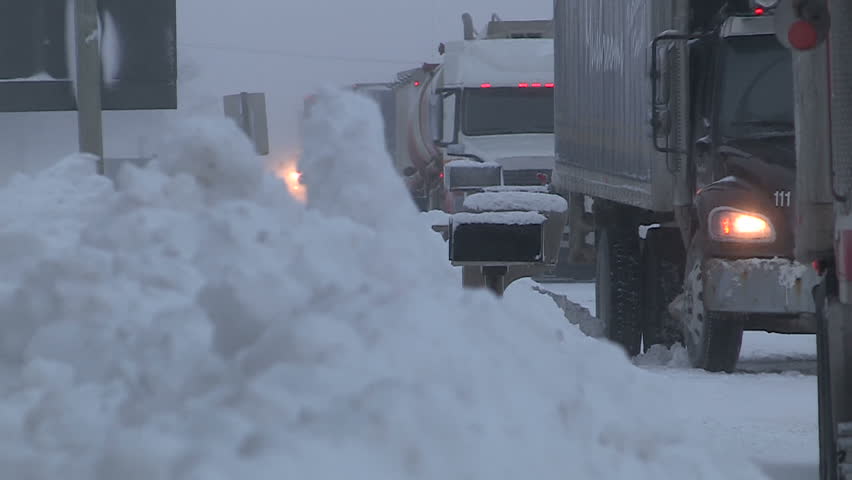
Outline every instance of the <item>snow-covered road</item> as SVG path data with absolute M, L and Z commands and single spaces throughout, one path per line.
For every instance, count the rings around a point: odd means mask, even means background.
M 818 475 L 818 449 L 815 363 L 816 355 L 814 337 L 809 335 L 782 335 L 759 332 L 746 332 L 737 374 L 714 374 L 687 368 L 676 358 L 644 358 L 641 367 L 670 379 L 672 396 L 676 403 L 694 406 L 692 417 L 671 419 L 690 429 L 704 429 L 708 441 L 733 452 L 745 452 L 774 479 L 783 480 L 815 479 Z M 562 295 L 594 312 L 595 304 L 594 284 L 542 284 L 543 288 Z

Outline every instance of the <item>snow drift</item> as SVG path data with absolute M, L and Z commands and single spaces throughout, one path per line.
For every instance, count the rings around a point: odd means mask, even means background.
M 741 479 L 762 477 L 754 467 L 729 457 L 718 458 L 668 420 L 673 410 L 664 381 L 634 368 L 617 348 L 582 335 L 546 297 L 519 282 L 502 303 L 486 292 L 462 292 L 438 236 L 428 234 L 382 151 L 377 107 L 362 97 L 326 92 L 318 100 L 316 115 L 306 124 L 307 140 L 302 161 L 309 196 L 307 209 L 289 196 L 283 183 L 266 172 L 234 125 L 221 121 L 198 121 L 176 130 L 157 161 L 142 169 L 127 167 L 116 187 L 95 175 L 91 160 L 74 156 L 35 176 L 16 176 L 0 194 L 0 252 L 5 270 L 0 279 L 0 395 L 0 469 L 7 477 L 31 480 L 300 479 L 655 479 Z

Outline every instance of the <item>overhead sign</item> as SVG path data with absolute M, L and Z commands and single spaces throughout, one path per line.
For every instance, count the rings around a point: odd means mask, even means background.
M 74 0 L 0 0 L 0 112 L 72 111 L 77 109 L 74 91 Z M 99 19 L 103 69 L 102 106 L 104 110 L 152 110 L 177 108 L 176 0 L 98 0 Z

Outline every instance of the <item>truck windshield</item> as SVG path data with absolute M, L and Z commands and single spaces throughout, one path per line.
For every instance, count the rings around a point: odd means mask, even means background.
M 463 105 L 462 130 L 465 135 L 472 136 L 536 133 L 554 133 L 554 123 L 553 88 L 503 88 L 477 88 L 464 90 L 462 101 Z
M 730 138 L 743 138 L 782 135 L 792 135 L 794 131 L 793 83 L 792 76 L 792 54 L 771 35 L 726 38 L 722 48 L 721 99 L 719 121 L 722 136 Z

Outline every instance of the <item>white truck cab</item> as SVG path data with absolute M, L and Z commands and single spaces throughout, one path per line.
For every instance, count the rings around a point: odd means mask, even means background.
M 433 125 L 438 142 L 443 148 L 446 163 L 461 154 L 484 162 L 501 164 L 503 170 L 503 183 L 507 185 L 538 185 L 549 182 L 554 167 L 553 104 L 554 87 L 552 21 L 503 21 L 493 15 L 485 35 L 480 37 L 472 28 L 470 17 L 465 15 L 465 39 L 442 44 L 443 61 L 434 78 L 433 122 L 440 120 L 440 125 Z

